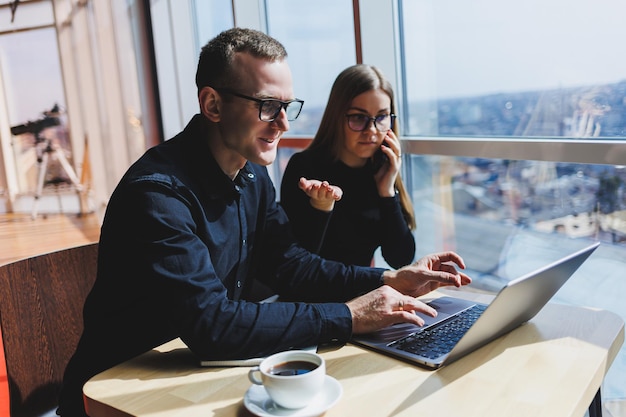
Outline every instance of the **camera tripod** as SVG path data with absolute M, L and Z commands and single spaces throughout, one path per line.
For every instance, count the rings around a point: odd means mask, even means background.
M 81 215 L 83 212 L 83 202 L 81 195 L 83 188 L 74 170 L 61 149 L 57 147 L 53 146 L 51 139 L 42 139 L 36 136 L 37 167 L 38 165 L 36 190 L 31 215 L 34 220 L 37 217 L 39 200 L 42 194 L 45 181 L 46 174 L 49 167 L 50 155 L 54 154 L 59 162 L 76 191 L 79 201 Z

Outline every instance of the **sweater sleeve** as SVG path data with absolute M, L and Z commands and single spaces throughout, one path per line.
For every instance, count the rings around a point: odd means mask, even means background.
M 416 245 L 414 237 L 404 218 L 398 196 L 381 198 L 381 215 L 383 223 L 383 232 L 381 246 L 381 252 L 383 257 L 388 264 L 394 268 L 399 268 L 413 262 L 415 257 Z

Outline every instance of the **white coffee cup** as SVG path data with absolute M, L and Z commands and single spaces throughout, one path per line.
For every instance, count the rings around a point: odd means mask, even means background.
M 258 385 L 263 385 L 269 396 L 276 404 L 284 408 L 294 409 L 306 407 L 321 390 L 324 383 L 326 372 L 324 359 L 316 353 L 310 351 L 292 350 L 276 353 L 266 358 L 258 365 L 249 370 L 248 377 L 251 382 Z

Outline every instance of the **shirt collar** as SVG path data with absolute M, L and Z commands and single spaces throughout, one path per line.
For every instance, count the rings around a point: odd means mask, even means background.
M 241 168 L 234 180 L 231 180 L 222 170 L 212 154 L 208 145 L 208 121 L 200 114 L 196 114 L 191 120 L 183 132 L 186 137 L 187 147 L 187 154 L 199 178 L 204 178 L 203 187 L 210 194 L 215 197 L 237 192 L 239 188 L 244 188 L 249 184 L 256 182 L 257 173 L 255 173 L 251 163 L 247 161 L 242 169 Z

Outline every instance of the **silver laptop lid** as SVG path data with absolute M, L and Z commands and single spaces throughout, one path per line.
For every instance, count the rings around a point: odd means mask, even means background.
M 509 282 L 500 290 L 498 294 L 482 315 L 459 341 L 443 362 L 448 363 L 452 362 L 483 345 L 512 330 L 531 319 L 539 312 L 600 244 L 600 242 L 596 242 L 580 250 L 537 270 Z

